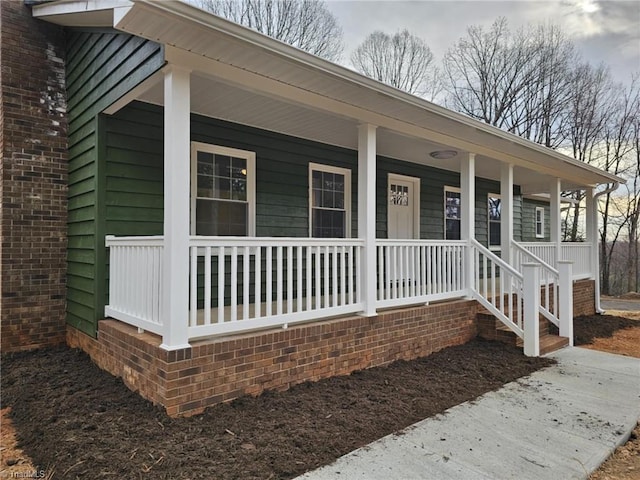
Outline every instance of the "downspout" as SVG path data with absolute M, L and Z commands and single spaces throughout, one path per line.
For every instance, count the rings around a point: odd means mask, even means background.
M 618 188 L 620 184 L 619 182 L 614 182 L 612 186 L 594 195 L 591 201 L 594 202 L 594 208 L 596 219 L 594 227 L 594 247 L 596 252 L 594 269 L 596 270 L 595 281 L 595 309 L 597 314 L 603 314 L 606 312 L 601 308 L 600 299 L 600 283 L 599 258 L 597 216 L 597 212 L 595 204 L 600 196 L 613 192 Z

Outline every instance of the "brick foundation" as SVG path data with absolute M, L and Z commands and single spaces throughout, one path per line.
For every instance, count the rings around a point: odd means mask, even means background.
M 1 235 L 0 248 L 1 280 L 0 310 L 1 348 L 3 352 L 22 350 L 65 342 L 65 309 L 67 226 L 67 134 L 64 65 L 64 35 L 61 28 L 32 18 L 30 9 L 21 1 L 0 1 L 0 52 L 1 64 L 0 87 L 0 148 L 2 159 L 0 170 L 0 223 Z
M 595 308 L 595 280 L 581 280 L 574 283 L 573 289 L 574 305 L 574 316 L 588 315 L 592 315 L 596 313 Z
M 148 333 L 139 334 L 135 328 L 114 320 L 99 321 L 98 340 L 90 337 L 69 326 L 67 330 L 67 341 L 70 346 L 86 350 L 97 365 L 124 380 L 127 386 L 152 402 L 164 406 L 170 416 L 194 415 L 201 412 L 208 406 L 233 399 L 246 394 L 256 395 L 267 389 L 286 389 L 301 382 L 348 374 L 356 370 L 383 365 L 399 359 L 409 360 L 428 355 L 445 347 L 465 343 L 476 336 L 476 301 L 460 301 L 385 312 L 371 318 L 353 317 L 260 332 L 193 343 L 192 348 L 169 352 L 159 348 L 161 338 Z

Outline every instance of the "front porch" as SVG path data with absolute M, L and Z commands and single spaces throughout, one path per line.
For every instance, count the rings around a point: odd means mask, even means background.
M 109 298 L 106 315 L 160 336 L 163 348 L 170 350 L 187 347 L 195 341 L 216 336 L 225 336 L 276 327 L 285 329 L 294 324 L 356 314 L 363 315 L 368 305 L 373 305 L 374 316 L 384 310 L 466 298 L 476 300 L 491 311 L 520 337 L 525 337 L 525 316 L 529 310 L 535 319 L 540 312 L 558 326 L 562 320 L 561 334 L 568 336 L 573 315 L 572 282 L 594 276 L 589 263 L 590 249 L 588 244 L 561 244 L 562 262 L 555 261 L 556 244 L 546 243 L 511 245 L 515 269 L 475 241 L 396 240 L 376 239 L 373 269 L 364 269 L 364 241 L 356 239 L 209 237 L 192 236 L 189 240 L 188 310 L 180 321 L 162 315 L 163 236 L 153 237 L 107 237 L 110 253 Z M 363 278 L 367 274 L 372 276 L 374 298 L 367 298 Z M 527 354 L 538 355 L 538 348 L 533 342 L 526 350 Z M 529 278 L 524 277 L 524 268 L 529 268 Z M 534 254 L 546 257 L 550 264 Z M 528 265 L 535 260 L 540 266 Z M 579 265 L 571 272 L 571 264 Z M 539 295 L 529 295 L 534 289 Z

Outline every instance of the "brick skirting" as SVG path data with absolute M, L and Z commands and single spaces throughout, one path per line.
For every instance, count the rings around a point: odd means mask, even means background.
M 383 312 L 374 317 L 349 317 L 273 330 L 194 342 L 191 348 L 168 352 L 160 348 L 160 337 L 147 333 L 137 333 L 137 329 L 116 320 L 99 321 L 98 339 L 94 339 L 69 326 L 67 330 L 67 342 L 72 347 L 78 347 L 87 352 L 98 366 L 123 379 L 127 386 L 155 404 L 163 405 L 170 416 L 194 415 L 201 412 L 208 406 L 233 399 L 246 394 L 256 395 L 267 389 L 286 389 L 301 382 L 348 374 L 353 371 L 386 364 L 399 359 L 409 360 L 428 355 L 443 348 L 464 343 L 477 335 L 476 320 L 477 303 L 468 299 L 440 304 Z
M 574 317 L 585 315 L 592 315 L 596 313 L 595 308 L 595 280 L 582 280 L 575 282 L 573 287 Z

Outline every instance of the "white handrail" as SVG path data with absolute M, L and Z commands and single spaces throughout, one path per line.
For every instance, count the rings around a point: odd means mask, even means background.
M 524 339 L 523 310 L 523 275 L 476 240 L 472 238 L 469 243 L 472 256 L 473 282 L 470 288 L 477 301 L 493 314 L 497 318 L 520 337 Z

